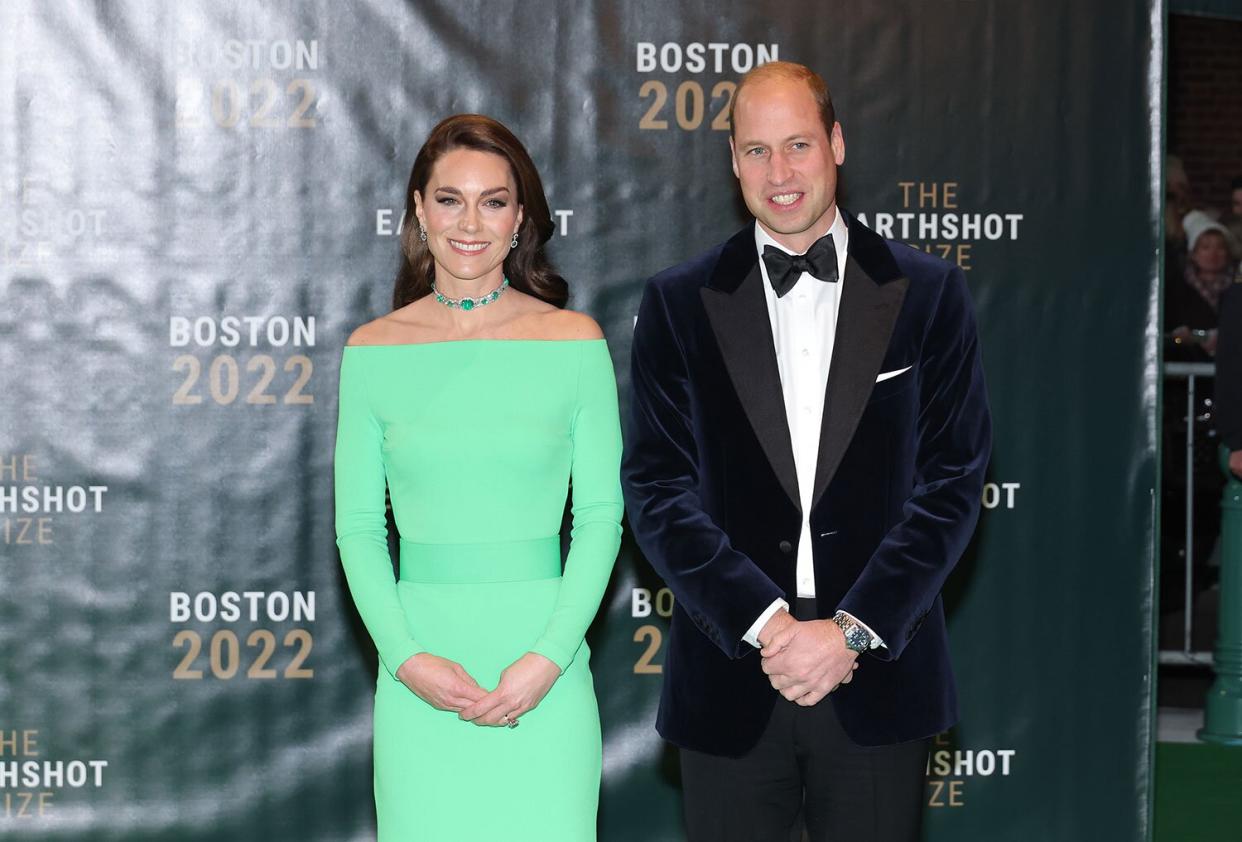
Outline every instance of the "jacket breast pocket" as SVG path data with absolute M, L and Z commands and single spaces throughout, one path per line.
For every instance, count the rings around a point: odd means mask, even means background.
M 913 366 L 898 366 L 891 369 L 886 369 L 880 372 L 870 394 L 869 403 L 873 403 L 907 391 L 915 385 L 917 372 Z

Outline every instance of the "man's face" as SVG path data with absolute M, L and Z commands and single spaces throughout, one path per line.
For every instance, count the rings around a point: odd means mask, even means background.
M 730 140 L 733 170 L 739 181 L 746 205 L 759 222 L 776 241 L 800 254 L 828 231 L 835 218 L 836 169 L 844 162 L 845 148 L 839 122 L 828 136 L 812 93 L 804 81 L 773 78 L 746 86 L 737 96 L 733 115 L 735 136 Z

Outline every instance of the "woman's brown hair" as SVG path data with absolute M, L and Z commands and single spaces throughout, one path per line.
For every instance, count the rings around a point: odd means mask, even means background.
M 436 162 L 447 152 L 462 148 L 497 154 L 507 161 L 516 183 L 518 204 L 523 207 L 523 220 L 518 232 L 518 244 L 505 259 L 503 269 L 512 287 L 558 307 L 564 307 L 568 297 L 567 283 L 552 268 L 544 252 L 544 244 L 553 236 L 553 224 L 539 174 L 526 149 L 507 127 L 492 118 L 475 114 L 458 114 L 446 118 L 434 127 L 416 157 L 408 183 L 401 238 L 402 264 L 395 281 L 393 307 L 397 309 L 430 293 L 435 271 L 433 255 L 418 235 L 419 223 L 415 213 L 415 192 L 423 194 Z

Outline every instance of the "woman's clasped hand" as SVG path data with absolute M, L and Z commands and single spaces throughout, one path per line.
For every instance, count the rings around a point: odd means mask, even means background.
M 419 653 L 408 659 L 397 671 L 396 676 L 407 688 L 436 709 L 458 713 L 460 719 L 482 726 L 509 726 L 540 703 L 560 675 L 558 666 L 545 656 L 528 652 L 504 670 L 495 689 L 487 691 L 457 662 L 428 653 Z

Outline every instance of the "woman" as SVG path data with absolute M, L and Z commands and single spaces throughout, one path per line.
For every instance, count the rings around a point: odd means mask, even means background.
M 502 124 L 481 115 L 455 115 L 436 125 L 417 156 L 409 182 L 402 237 L 403 265 L 396 281 L 393 312 L 354 331 L 343 353 L 335 473 L 337 541 L 351 594 L 377 648 L 381 665 L 374 709 L 375 796 L 380 840 L 526 840 L 578 842 L 594 838 L 601 760 L 599 721 L 584 634 L 600 603 L 619 546 L 622 503 L 619 481 L 620 436 L 615 379 L 606 343 L 592 318 L 565 310 L 567 284 L 551 270 L 542 250 L 553 229 L 540 178 L 525 148 Z M 394 584 L 386 534 L 385 484 L 400 538 L 400 577 Z M 573 529 L 562 577 L 559 531 L 571 479 Z
M 1194 210 L 1185 215 L 1182 224 L 1186 235 L 1187 261 L 1181 279 L 1170 277 L 1166 279 L 1165 323 L 1175 346 L 1167 356 L 1171 359 L 1206 361 L 1215 355 L 1219 302 L 1221 294 L 1233 281 L 1236 269 L 1233 258 L 1238 246 L 1229 230 L 1202 211 Z M 1201 348 L 1199 352 L 1190 349 Z

